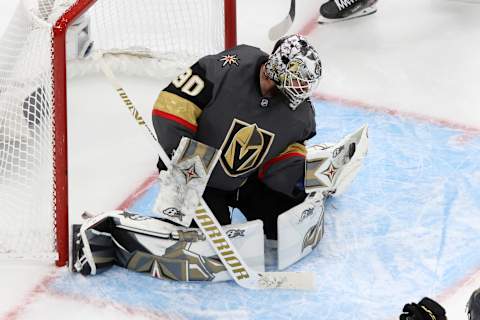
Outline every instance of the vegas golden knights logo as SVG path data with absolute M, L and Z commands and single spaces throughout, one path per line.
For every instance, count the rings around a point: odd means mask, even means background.
M 220 162 L 227 175 L 234 177 L 239 176 L 251 170 L 256 169 L 262 163 L 270 148 L 274 138 L 274 134 L 258 127 L 256 124 L 248 124 L 235 118 L 223 143 L 221 150 Z

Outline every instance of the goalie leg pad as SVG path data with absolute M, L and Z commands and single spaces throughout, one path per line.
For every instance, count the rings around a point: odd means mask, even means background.
M 231 277 L 202 232 L 198 229 L 187 228 L 175 225 L 166 221 L 123 211 L 112 211 L 88 220 L 79 232 L 88 240 L 82 242 L 83 248 L 87 248 L 85 256 L 89 255 L 88 263 L 84 263 L 81 268 L 73 269 L 78 272 L 88 273 L 90 267 L 93 271 L 89 274 L 97 274 L 102 262 L 111 262 L 134 271 L 147 273 L 156 278 L 180 281 L 222 281 L 231 280 Z M 260 272 L 264 271 L 263 224 L 260 220 L 239 224 L 223 226 L 226 233 L 249 266 Z M 89 248 L 98 247 L 98 236 L 101 236 L 111 241 L 111 246 L 114 250 L 114 254 L 108 255 L 112 260 L 106 261 L 107 255 L 101 254 L 96 250 L 92 252 Z M 110 232 L 106 232 L 105 227 L 109 223 Z M 89 235 L 97 236 L 97 238 L 93 238 Z
M 196 228 L 186 228 L 174 225 L 168 222 L 157 219 L 135 215 L 121 217 L 116 223 L 116 227 L 130 233 L 131 237 L 141 246 L 143 250 L 130 251 L 120 248 L 119 253 L 125 256 L 127 263 L 123 266 L 131 270 L 148 273 L 156 278 L 180 281 L 222 281 L 231 280 L 231 277 L 202 232 Z M 248 265 L 258 271 L 264 271 L 263 224 L 260 220 L 239 224 L 223 226 L 224 230 Z
M 279 215 L 277 222 L 278 232 L 278 269 L 282 270 L 293 264 L 312 252 L 322 238 L 324 233 L 324 197 L 322 193 L 315 192 L 308 195 L 304 202 Z

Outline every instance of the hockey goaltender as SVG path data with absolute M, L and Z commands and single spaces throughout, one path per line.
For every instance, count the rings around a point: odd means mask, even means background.
M 73 226 L 71 270 L 86 275 L 94 275 L 114 265 L 149 274 L 157 278 L 184 281 L 215 281 L 234 280 L 239 284 L 255 280 L 245 287 L 283 287 L 288 276 L 284 276 L 281 281 L 264 273 L 264 238 L 277 246 L 279 268 L 283 269 L 310 253 L 323 236 L 325 197 L 341 194 L 356 175 L 367 152 L 367 126 L 362 127 L 335 144 L 306 146 L 305 142 L 316 134 L 315 115 L 310 99 L 321 77 L 322 69 L 318 53 L 305 37 L 291 34 L 278 40 L 270 55 L 253 46 L 241 45 L 217 54 L 203 57 L 175 79 L 159 94 L 152 112 L 154 128 L 164 156 L 158 161 L 160 191 L 152 210 L 154 217 L 123 211 L 111 211 L 88 217 L 83 224 Z M 239 208 L 248 222 L 231 225 L 231 208 Z

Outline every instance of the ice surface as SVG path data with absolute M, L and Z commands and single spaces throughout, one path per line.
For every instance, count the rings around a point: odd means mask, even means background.
M 48 266 L 16 266 L 12 264 L 0 266 L 0 319 L 318 319 L 396 319 L 404 303 L 418 300 L 425 295 L 435 298 L 444 304 L 450 319 L 465 319 L 464 306 L 471 290 L 480 286 L 480 254 L 478 250 L 480 225 L 480 169 L 478 153 L 480 148 L 480 96 L 477 92 L 479 67 L 480 5 L 443 0 L 379 1 L 379 13 L 363 19 L 321 27 L 310 23 L 316 14 L 319 2 L 308 0 L 299 5 L 293 31 L 306 31 L 321 53 L 325 68 L 325 74 L 317 96 L 336 102 L 316 101 L 317 135 L 312 142 L 334 142 L 364 123 L 369 123 L 370 149 L 364 167 L 348 192 L 326 204 L 326 235 L 312 254 L 289 270 L 316 271 L 318 290 L 312 293 L 274 292 L 255 292 L 244 290 L 231 283 L 209 284 L 175 283 L 162 281 L 116 268 L 94 278 L 87 278 Z M 286 15 L 289 1 L 265 1 L 239 0 L 239 42 L 252 43 L 268 50 L 273 46 L 267 39 L 268 28 Z M 112 199 L 104 187 L 101 191 L 105 201 L 93 202 L 95 209 L 118 205 L 152 170 L 143 167 L 130 188 L 121 185 L 123 177 L 116 177 Z M 146 212 L 155 190 L 151 187 L 131 207 L 137 211 Z M 0 4 L 0 27 L 6 25 L 16 3 L 4 0 Z M 148 104 L 154 91 L 150 85 L 143 98 L 133 79 L 128 85 L 134 97 Z M 74 196 L 72 205 L 79 208 L 86 198 L 95 200 L 95 190 L 89 190 L 87 194 Z M 76 150 L 74 162 L 81 164 L 92 159 Z M 118 146 L 112 145 L 100 151 L 101 155 L 118 150 Z M 97 160 L 102 168 L 111 169 L 101 156 Z M 108 85 L 102 84 L 96 95 L 101 98 Z M 111 123 L 124 123 L 123 115 Z M 119 126 L 114 126 L 108 130 L 114 135 Z M 147 148 L 148 143 L 141 142 L 138 147 Z M 93 180 L 96 174 L 86 172 Z
M 385 114 L 377 114 L 326 103 L 316 102 L 318 133 L 311 143 L 335 141 L 365 123 L 369 124 L 370 148 L 365 165 L 349 191 L 337 199 L 330 199 L 326 208 L 326 227 L 325 236 L 316 251 L 288 270 L 293 271 L 312 271 L 316 273 L 318 288 L 316 292 L 255 292 L 242 289 L 233 283 L 209 284 L 182 284 L 158 280 L 116 268 L 94 278 L 86 279 L 80 275 L 62 274 L 49 289 L 57 294 L 97 297 L 137 308 L 169 313 L 189 319 L 226 319 L 235 317 L 241 319 L 314 319 L 321 315 L 320 319 L 389 319 L 398 314 L 404 302 L 418 300 L 424 296 L 436 297 L 462 281 L 466 275 L 480 267 L 480 255 L 477 250 L 471 250 L 479 245 L 480 219 L 480 169 L 476 161 L 480 146 L 480 137 L 472 137 L 465 142 L 465 132 L 425 123 L 418 123 Z M 153 204 L 156 187 L 152 186 L 131 206 L 131 210 L 148 214 Z

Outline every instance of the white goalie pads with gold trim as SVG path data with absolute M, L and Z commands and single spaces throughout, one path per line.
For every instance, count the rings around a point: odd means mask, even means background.
M 159 180 L 160 191 L 154 205 L 153 211 L 157 217 L 169 220 L 184 226 L 190 226 L 193 219 L 194 211 L 197 208 L 208 181 L 211 173 L 218 159 L 220 154 L 217 149 L 204 144 L 189 138 L 183 137 L 180 142 L 172 159 L 172 166 L 165 171 L 160 171 Z
M 80 229 L 80 234 L 83 244 L 81 255 L 83 261 L 71 259 L 71 268 L 85 260 L 90 264 L 91 276 L 97 273 L 96 262 L 101 262 L 109 257 L 106 243 L 112 243 L 116 245 L 115 256 L 120 265 L 134 271 L 150 273 L 154 277 L 164 279 L 180 281 L 228 281 L 233 279 L 200 229 L 178 226 L 166 221 L 126 211 L 114 210 L 89 217 L 82 225 Z M 226 234 L 245 261 L 252 269 L 258 272 L 264 272 L 264 245 L 263 223 L 260 219 L 247 222 L 222 226 Z M 133 248 L 140 247 L 144 249 L 130 251 L 123 247 L 119 242 L 122 237 L 121 233 L 128 233 Z M 111 218 L 116 233 L 101 232 L 96 229 L 106 221 Z M 97 252 L 90 242 L 96 245 Z
M 278 247 L 277 251 L 278 257 L 278 269 L 283 270 L 307 255 L 315 248 L 323 236 L 324 230 L 324 197 L 322 193 L 318 192 L 313 192 L 307 196 L 304 202 L 279 215 L 277 222 L 278 232 Z
M 307 147 L 307 152 L 305 174 L 305 189 L 308 195 L 304 202 L 281 214 L 277 219 L 278 237 L 278 269 L 284 269 L 306 256 L 317 246 L 324 233 L 324 201 L 329 196 L 337 196 L 344 192 L 351 183 L 360 169 L 368 149 L 368 126 L 366 125 L 346 136 L 336 144 L 327 144 L 315 145 Z
M 164 221 L 138 216 L 144 221 L 135 221 L 131 218 L 123 218 L 117 222 L 117 227 L 122 227 L 127 230 L 135 232 L 136 238 L 156 259 L 160 264 L 166 261 L 170 262 L 160 266 L 159 270 L 164 270 L 164 274 L 180 274 L 175 280 L 186 281 L 228 281 L 233 279 L 217 257 L 215 252 L 199 228 L 184 228 L 171 225 Z M 244 223 L 227 225 L 223 226 L 225 232 L 245 261 L 252 268 L 257 271 L 264 272 L 263 224 L 261 220 L 255 220 Z M 182 265 L 180 262 L 188 264 L 188 268 L 176 271 L 175 266 Z M 149 270 L 153 276 L 161 278 L 165 277 L 155 273 L 155 269 Z M 129 269 L 136 269 L 131 264 Z M 146 234 L 145 230 L 149 230 L 150 234 Z M 216 265 L 213 263 L 217 260 Z M 164 239 L 162 239 L 162 231 Z M 168 268 L 169 272 L 165 272 Z

